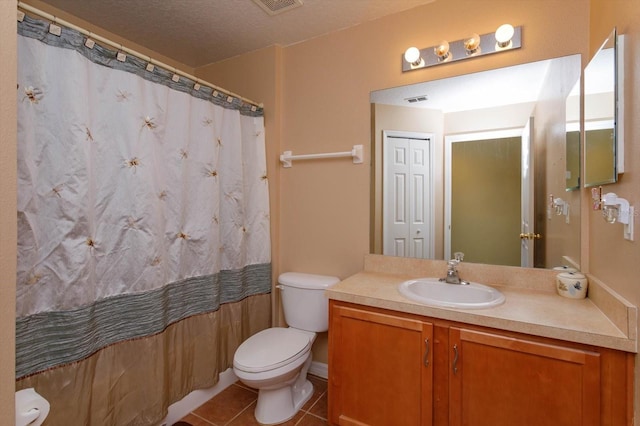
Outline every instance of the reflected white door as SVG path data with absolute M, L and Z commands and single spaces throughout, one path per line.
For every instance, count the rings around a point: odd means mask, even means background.
M 432 148 L 431 137 L 413 138 L 405 136 L 409 133 L 399 132 L 384 132 L 383 147 L 384 152 L 383 163 L 383 254 L 395 256 L 421 258 L 432 258 L 434 248 L 433 227 Z
M 522 171 L 521 184 L 521 267 L 534 267 L 534 237 L 535 233 L 534 226 L 534 196 L 533 157 L 531 149 L 533 137 L 533 117 L 531 117 L 522 132 L 522 162 L 521 171 Z M 522 235 L 529 236 L 523 238 Z

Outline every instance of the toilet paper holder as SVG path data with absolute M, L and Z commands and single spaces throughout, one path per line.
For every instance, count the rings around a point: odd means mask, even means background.
M 28 388 L 15 392 L 15 410 L 16 426 L 37 426 L 41 425 L 49 414 L 50 406 L 49 402 L 43 397 L 36 392 L 34 388 Z

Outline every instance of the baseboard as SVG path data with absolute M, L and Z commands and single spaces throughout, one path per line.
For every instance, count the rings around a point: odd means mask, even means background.
M 328 379 L 328 366 L 326 363 L 322 363 L 314 361 L 313 361 L 308 371 L 308 373 L 325 379 Z
M 172 425 L 225 389 L 230 386 L 238 380 L 234 373 L 232 368 L 230 368 L 220 374 L 218 383 L 211 388 L 198 390 L 193 391 L 186 396 L 181 400 L 171 405 L 168 410 L 168 415 L 160 422 L 159 426 L 168 426 Z

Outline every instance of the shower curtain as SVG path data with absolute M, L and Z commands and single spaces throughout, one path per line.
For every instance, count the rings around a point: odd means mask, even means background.
M 16 348 L 16 389 L 32 387 L 52 403 L 47 425 L 152 425 L 165 417 L 169 405 L 195 389 L 214 386 L 220 372 L 231 366 L 235 349 L 245 338 L 270 325 L 271 262 L 263 110 L 239 99 L 205 87 L 132 56 L 91 43 L 80 33 L 64 27 L 59 36 L 49 32 L 49 23 L 27 17 L 18 26 L 18 252 Z

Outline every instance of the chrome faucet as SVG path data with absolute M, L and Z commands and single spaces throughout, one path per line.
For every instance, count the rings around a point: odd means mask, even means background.
M 454 259 L 448 261 L 447 264 L 448 268 L 447 270 L 446 277 L 440 279 L 440 281 L 445 282 L 451 284 L 456 284 L 467 285 L 470 283 L 467 281 L 461 280 L 458 274 L 457 267 L 464 257 L 464 253 L 460 252 L 456 252 L 454 255 Z

